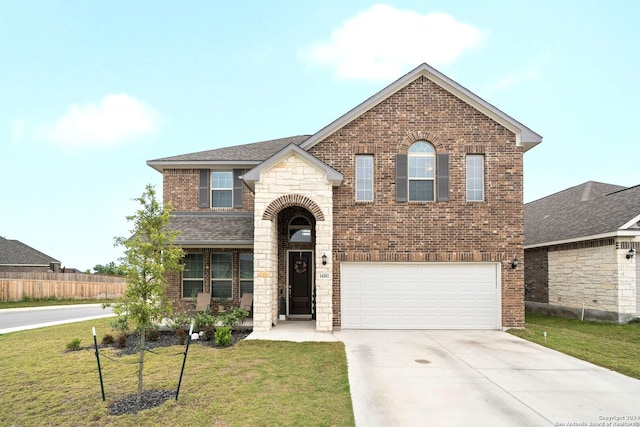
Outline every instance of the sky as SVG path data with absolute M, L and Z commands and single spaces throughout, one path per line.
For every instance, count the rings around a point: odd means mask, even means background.
M 636 142 L 640 108 L 640 2 L 632 0 L 591 1 L 587 0 L 360 1 L 161 1 L 38 1 L 0 0 L 0 236 L 21 241 L 60 261 L 63 266 L 85 270 L 117 260 L 123 252 L 114 245 L 114 236 L 128 236 L 132 225 L 125 219 L 138 208 L 134 200 L 151 183 L 161 195 L 161 174 L 145 164 L 151 159 L 295 135 L 313 134 L 424 61 L 544 137 L 542 144 L 525 153 L 525 203 L 591 180 L 627 186 L 640 185 L 639 151 Z

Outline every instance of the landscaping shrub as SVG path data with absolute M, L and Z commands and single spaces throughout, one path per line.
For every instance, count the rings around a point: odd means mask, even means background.
M 248 311 L 233 307 L 229 310 L 223 314 L 218 317 L 223 326 L 227 327 L 230 329 L 235 329 L 242 324 L 248 315 Z
M 124 348 L 126 345 L 127 338 L 125 333 L 121 333 L 117 338 L 115 342 L 115 347 L 118 348 Z
M 80 345 L 81 339 L 77 338 L 74 338 L 74 339 L 67 343 L 66 346 L 67 350 L 72 351 L 76 351 L 80 349 Z
M 221 346 L 227 346 L 231 345 L 232 337 L 230 328 L 226 326 L 223 326 L 216 329 L 215 334 L 215 341 L 216 345 Z
M 158 328 L 150 328 L 147 332 L 147 340 L 150 341 L 154 342 L 158 340 L 160 335 L 160 332 Z
M 106 345 L 110 345 L 114 343 L 114 338 L 112 335 L 108 334 L 106 334 L 102 339 L 101 344 Z

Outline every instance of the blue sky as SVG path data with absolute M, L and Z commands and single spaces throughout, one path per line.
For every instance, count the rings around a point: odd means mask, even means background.
M 137 208 L 131 199 L 140 195 L 148 182 L 161 191 L 161 175 L 144 163 L 150 159 L 294 135 L 313 133 L 424 61 L 545 137 L 542 144 L 525 154 L 525 202 L 591 180 L 630 186 L 640 184 L 640 170 L 636 145 L 640 67 L 640 1 L 425 1 L 273 1 L 217 2 L 31 1 L 3 0 L 0 5 L 0 236 L 16 239 L 60 260 L 64 266 L 87 269 L 116 260 L 122 251 L 113 247 L 113 237 L 127 235 L 131 225 L 124 219 Z

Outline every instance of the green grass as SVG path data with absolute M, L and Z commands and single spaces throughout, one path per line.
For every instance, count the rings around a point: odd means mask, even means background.
M 99 342 L 105 334 L 114 333 L 109 325 L 111 318 L 84 322 L 0 335 L 0 425 L 80 425 L 149 426 L 153 425 L 262 426 L 354 426 L 347 371 L 346 355 L 343 343 L 301 343 L 262 341 L 244 341 L 229 349 L 216 349 L 196 344 L 190 346 L 178 402 L 171 399 L 159 407 L 142 411 L 136 415 L 108 416 L 108 405 L 126 396 L 135 394 L 137 387 L 137 355 L 125 356 L 112 361 L 105 356 L 113 356 L 114 350 L 101 350 L 106 402 L 102 401 L 91 327 L 96 326 Z M 161 389 L 176 390 L 185 346 L 173 346 L 159 349 L 145 355 L 144 390 Z M 68 352 L 64 347 L 75 338 L 81 339 L 81 351 Z
M 94 304 L 113 303 L 117 300 L 108 300 L 102 299 L 98 300 L 86 299 L 81 300 L 79 299 L 57 299 L 54 297 L 50 298 L 39 299 L 25 298 L 20 301 L 0 302 L 0 309 L 34 307 L 46 306 L 63 305 L 86 304 Z
M 618 372 L 628 376 L 640 379 L 640 323 L 616 324 L 593 322 L 531 314 L 526 316 L 526 328 L 522 330 L 509 330 L 511 334 L 556 350 L 575 357 Z M 547 333 L 546 342 L 543 332 Z

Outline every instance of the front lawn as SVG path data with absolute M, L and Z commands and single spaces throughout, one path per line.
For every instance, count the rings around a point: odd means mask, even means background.
M 178 402 L 172 398 L 159 407 L 138 412 L 134 415 L 108 415 L 108 405 L 136 392 L 137 383 L 137 355 L 117 357 L 112 349 L 101 350 L 101 355 L 106 401 L 102 401 L 91 327 L 97 327 L 98 343 L 105 334 L 114 334 L 109 324 L 114 319 L 101 319 L 8 334 L 0 336 L 0 425 L 121 425 L 130 426 L 153 425 L 262 426 L 354 426 L 354 418 L 351 403 L 345 350 L 343 343 L 301 343 L 262 341 L 243 341 L 231 348 L 217 349 L 195 343 L 190 346 Z M 176 390 L 185 346 L 173 346 L 153 350 L 145 355 L 144 389 Z M 66 345 L 75 338 L 80 338 L 82 350 L 66 352 Z
M 605 323 L 593 322 L 539 315 L 530 314 L 526 316 L 526 328 L 522 330 L 508 330 L 511 334 L 556 350 L 575 357 L 618 372 L 628 376 L 640 379 L 640 322 L 632 322 L 624 325 Z M 545 331 L 547 336 L 545 341 Z

